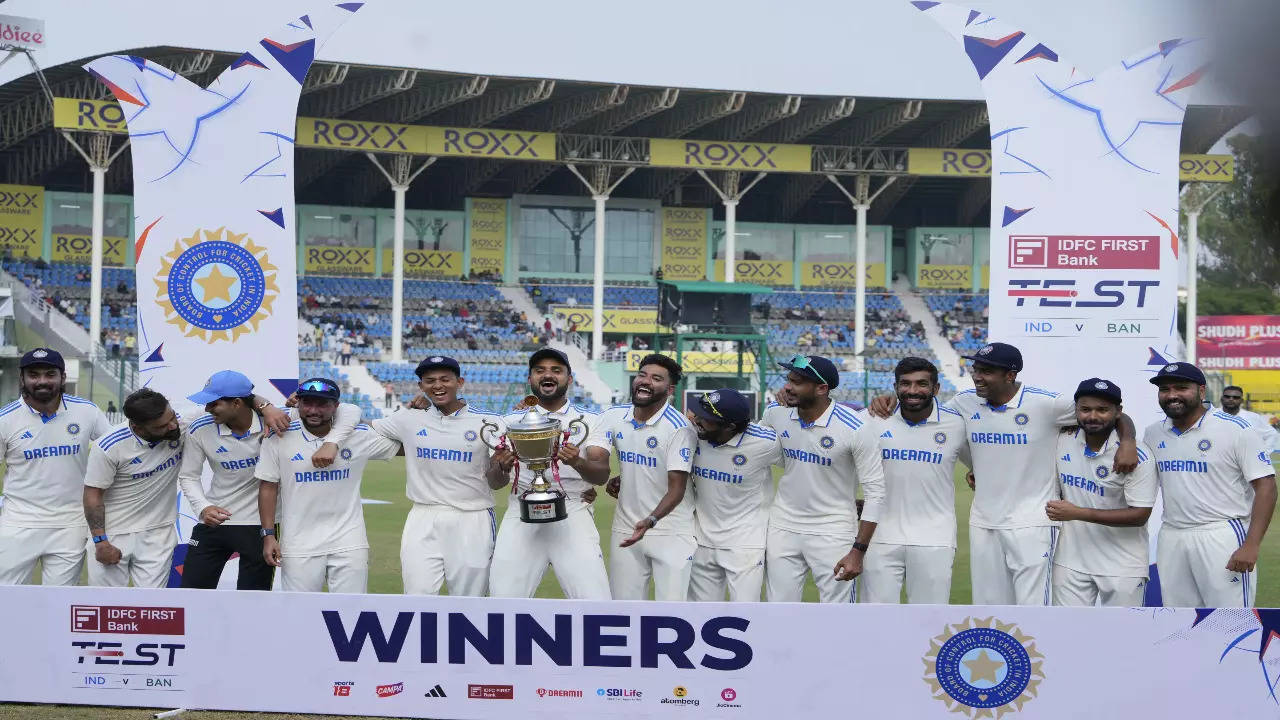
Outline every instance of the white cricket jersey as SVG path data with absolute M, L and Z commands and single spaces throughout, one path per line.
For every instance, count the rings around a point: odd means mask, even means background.
M 791 408 L 785 406 L 771 400 L 761 415 L 759 424 L 763 426 L 773 428 L 783 422 L 788 418 Z
M 773 428 L 779 437 L 784 452 L 784 471 L 770 515 L 770 526 L 792 532 L 852 539 L 856 534 L 859 517 L 856 506 L 858 488 L 862 488 L 864 503 L 861 519 L 877 523 L 883 510 L 885 483 L 877 436 L 863 417 L 847 406 L 832 401 L 826 411 L 812 424 L 802 423 L 795 408 L 788 408 Z
M 612 526 L 612 530 L 630 534 L 637 523 L 650 515 L 667 492 L 669 471 L 690 472 L 692 465 L 693 452 L 697 445 L 696 433 L 687 419 L 668 402 L 646 422 L 636 422 L 631 404 L 611 407 L 601 414 L 585 445 L 616 449 L 620 470 L 621 488 Z M 676 535 L 693 536 L 693 496 L 688 487 L 680 503 L 650 531 L 649 535 Z
M 1257 434 L 1252 431 L 1246 421 L 1221 411 L 1208 409 L 1196 425 L 1180 433 L 1168 418 L 1147 427 L 1143 441 L 1155 458 L 1155 464 L 1164 498 L 1163 524 L 1174 528 L 1185 529 L 1227 520 L 1248 518 L 1253 510 L 1254 490 L 1250 482 L 1274 474 L 1274 467 Z
M 544 416 L 561 421 L 561 431 L 572 432 L 565 442 L 581 447 L 590 433 L 598 423 L 600 414 L 570 403 L 566 400 L 558 410 L 544 412 Z M 570 512 L 587 509 L 591 505 L 581 500 L 581 495 L 593 486 L 589 483 L 583 480 L 579 472 L 565 463 L 559 463 L 560 484 L 567 496 L 566 507 Z M 529 490 L 535 475 L 524 462 L 519 462 L 519 475 L 513 492 L 517 495 Z M 517 422 L 524 416 L 524 412 L 514 412 L 503 417 L 503 421 L 507 425 Z M 581 420 L 588 428 L 585 433 L 577 424 L 569 431 L 569 423 L 574 420 Z M 548 482 L 555 486 L 554 475 L 550 467 L 544 473 Z
M 496 444 L 506 428 L 500 415 L 465 406 L 446 416 L 433 406 L 425 410 L 401 409 L 387 418 L 374 421 L 372 425 L 374 432 L 404 445 L 407 473 L 406 495 L 416 504 L 442 505 L 465 511 L 485 510 L 494 507 L 494 498 L 485 476 L 491 452 L 480 436 L 485 422 L 497 426 L 496 431 L 491 429 L 483 436 Z
M 745 430 L 719 446 L 704 440 L 698 440 L 691 472 L 692 488 L 695 500 L 695 536 L 700 546 L 718 549 L 764 549 L 767 534 L 769 509 L 773 494 L 773 466 L 782 464 L 782 448 L 774 430 L 751 423 Z
M 108 431 L 110 426 L 104 414 L 90 401 L 64 394 L 60 408 L 54 415 L 46 417 L 20 399 L 0 408 L 0 455 L 4 457 L 5 469 L 3 488 L 4 503 L 0 511 L 0 525 L 31 528 L 62 528 L 83 526 L 85 522 L 82 499 L 85 473 L 92 442 Z
M 1056 466 L 1063 500 L 1083 508 L 1102 510 L 1118 510 L 1134 507 L 1150 508 L 1154 506 L 1158 489 L 1155 465 L 1150 451 L 1141 444 L 1137 447 L 1139 462 L 1133 473 L 1122 474 L 1111 471 L 1120 439 L 1114 430 L 1101 450 L 1094 454 L 1088 447 L 1083 429 L 1071 434 L 1058 434 Z M 1117 527 L 1082 521 L 1062 522 L 1054 563 L 1078 572 L 1101 576 L 1147 578 L 1150 557 L 1147 527 Z
M 242 436 L 238 436 L 226 426 L 216 423 L 211 415 L 205 414 L 193 421 L 187 431 L 184 443 L 184 456 L 179 475 L 180 487 L 198 521 L 202 510 L 211 505 L 225 508 L 232 515 L 223 525 L 259 525 L 258 484 L 255 478 L 255 471 L 266 430 L 259 415 L 254 413 L 249 430 Z M 359 407 L 345 403 L 338 406 L 331 431 L 324 440 L 341 446 L 350 436 L 361 416 Z M 206 460 L 211 470 L 211 483 L 207 493 L 202 485 L 202 475 Z M 287 410 L 291 420 L 297 420 L 297 409 L 291 408 Z
M 1280 439 L 1280 435 L 1262 415 L 1242 408 L 1238 412 L 1236 416 L 1247 421 L 1260 439 L 1264 450 L 1270 453 L 1276 450 L 1276 440 Z
M 108 535 L 136 532 L 163 527 L 177 521 L 177 480 L 183 457 L 183 442 L 190 423 L 179 415 L 179 440 L 144 441 L 132 432 L 127 421 L 110 429 L 90 450 L 84 485 L 104 489 L 105 527 Z
M 385 460 L 395 456 L 400 449 L 400 444 L 377 434 L 366 425 L 357 425 L 331 466 L 318 470 L 309 461 L 312 455 L 328 438 L 311 435 L 299 421 L 290 425 L 288 433 L 265 438 L 256 472 L 258 480 L 279 484 L 280 547 L 283 557 L 310 557 L 369 547 L 360 497 L 362 474 L 369 460 Z
M 1007 529 L 1056 525 L 1046 514 L 1046 502 L 1057 497 L 1057 479 L 1054 460 L 1057 438 L 1061 427 L 1076 424 L 1074 399 L 1053 392 L 1022 384 L 1007 405 L 992 406 L 970 389 L 959 393 L 947 404 L 963 417 L 977 484 L 970 513 L 970 526 L 991 529 Z
M 969 462 L 964 422 L 957 412 L 935 401 L 932 414 L 920 423 L 911 423 L 902 417 L 900 409 L 887 419 L 871 419 L 872 431 L 878 435 L 885 482 L 885 503 L 872 543 L 944 547 L 956 547 L 955 483 L 954 472 L 957 459 Z

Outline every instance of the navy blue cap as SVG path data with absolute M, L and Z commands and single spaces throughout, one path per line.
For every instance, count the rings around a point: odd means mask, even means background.
M 324 378 L 311 378 L 301 381 L 295 394 L 299 397 L 312 397 L 332 400 L 336 402 L 341 400 L 341 389 L 335 381 Z
M 450 357 L 438 355 L 434 355 L 425 359 L 420 362 L 415 370 L 415 374 L 420 378 L 427 372 L 434 369 L 444 368 L 451 371 L 456 375 L 461 376 L 460 365 L 456 359 Z
M 1073 399 L 1078 400 L 1082 397 L 1095 397 L 1109 400 L 1118 405 L 1122 403 L 1122 393 L 1120 388 L 1110 381 L 1094 377 L 1082 381 L 1078 386 Z
M 715 422 L 734 424 L 750 421 L 751 417 L 751 402 L 737 390 L 725 388 L 705 393 L 689 403 L 689 410 L 700 417 Z
M 1166 365 L 1160 369 L 1154 377 L 1150 379 L 1150 383 L 1158 385 L 1165 379 L 1174 379 L 1191 381 L 1202 386 L 1207 384 L 1206 379 L 1202 371 L 1193 364 L 1186 362 L 1175 362 Z
M 822 356 L 816 355 L 810 355 L 806 356 L 796 355 L 788 361 L 778 363 L 781 367 L 808 377 L 818 382 L 825 384 L 834 389 L 839 386 L 839 371 L 832 361 Z
M 19 363 L 19 369 L 37 365 L 49 365 L 61 371 L 65 372 L 65 363 L 61 354 L 54 350 L 49 348 L 36 348 L 23 355 Z
M 992 342 L 977 350 L 974 354 L 962 356 L 966 359 L 970 360 L 977 364 L 982 364 L 1019 372 L 1023 369 L 1023 358 L 1018 348 L 1006 343 Z
M 249 397 L 253 394 L 253 383 L 244 374 L 231 370 L 224 370 L 216 373 L 211 376 L 202 390 L 189 396 L 188 399 L 200 405 L 206 405 L 222 398 Z
M 545 359 L 550 359 L 563 365 L 570 374 L 573 372 L 567 355 L 559 350 L 549 347 L 544 347 L 534 352 L 529 359 L 529 368 L 533 368 L 536 363 Z

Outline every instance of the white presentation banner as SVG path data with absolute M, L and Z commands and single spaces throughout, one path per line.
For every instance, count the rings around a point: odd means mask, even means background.
M 12 621 L 0 657 L 0 701 L 447 718 L 647 718 L 673 716 L 736 719 L 867 717 L 903 718 L 1000 717 L 1077 720 L 1083 717 L 1275 717 L 1280 710 L 1274 695 L 1280 646 L 1267 643 L 1280 628 L 1280 610 L 1199 610 L 1006 607 L 611 602 L 47 587 L 0 587 L 0 605 Z

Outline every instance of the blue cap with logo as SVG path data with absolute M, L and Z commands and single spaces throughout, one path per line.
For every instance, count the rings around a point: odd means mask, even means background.
M 790 371 L 796 372 L 820 383 L 826 384 L 833 389 L 839 386 L 839 371 L 832 361 L 822 356 L 816 355 L 796 355 L 789 360 L 777 363 L 782 367 Z
M 420 378 L 427 372 L 434 369 L 447 369 L 460 377 L 460 365 L 456 359 L 447 356 L 435 355 L 422 360 L 415 369 L 415 375 Z
M 711 391 L 703 394 L 689 403 L 690 411 L 702 418 L 715 422 L 734 424 L 749 421 L 751 417 L 751 404 L 747 397 L 737 390 L 728 388 Z
M 249 397 L 253 395 L 253 383 L 244 374 L 231 370 L 224 370 L 213 374 L 201 391 L 188 396 L 188 399 L 200 405 L 206 405 L 222 398 Z
M 1206 379 L 1202 371 L 1192 363 L 1178 361 L 1168 364 L 1162 367 L 1150 381 L 1153 384 L 1160 385 L 1165 379 L 1190 381 L 1202 386 L 1207 384 Z
M 19 363 L 19 369 L 37 365 L 48 365 L 61 371 L 65 372 L 65 363 L 63 357 L 55 350 L 48 348 L 35 348 L 23 355 Z
M 1095 397 L 1108 400 L 1118 405 L 1122 403 L 1122 393 L 1119 387 L 1110 381 L 1096 377 L 1084 380 L 1078 386 L 1073 399 L 1078 400 L 1082 397 Z
M 1023 359 L 1019 349 L 1010 344 L 999 342 L 992 342 L 977 350 L 974 354 L 961 356 L 976 363 L 1019 372 L 1023 369 Z

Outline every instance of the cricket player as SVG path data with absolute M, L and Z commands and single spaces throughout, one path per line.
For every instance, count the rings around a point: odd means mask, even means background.
M 618 499 L 612 527 L 609 578 L 612 598 L 619 600 L 642 600 L 648 597 L 649 581 L 653 580 L 656 600 L 687 601 L 695 544 L 692 497 L 686 492 L 697 436 L 689 421 L 670 404 L 670 397 L 682 374 L 681 366 L 666 355 L 654 353 L 643 357 L 631 386 L 631 404 L 615 406 L 603 412 L 584 445 L 588 473 L 607 472 L 611 449 L 616 450 L 621 479 L 607 483 L 605 490 Z
M 450 596 L 486 596 L 496 533 L 493 490 L 506 486 L 514 458 L 492 458 L 485 437 L 495 444 L 506 429 L 501 416 L 471 407 L 458 394 L 465 384 L 458 361 L 450 357 L 437 355 L 426 358 L 416 368 L 420 388 L 432 406 L 426 409 L 406 408 L 372 424 L 375 433 L 404 445 L 408 478 L 405 493 L 414 504 L 406 518 L 400 552 L 405 594 L 438 594 L 446 583 Z
M 784 451 L 784 470 L 770 514 L 766 549 L 767 595 L 768 601 L 800 602 L 807 572 L 813 576 L 821 602 L 853 602 L 855 579 L 863 572 L 863 562 L 883 508 L 885 485 L 877 438 L 863 417 L 830 399 L 830 391 L 839 385 L 839 372 L 826 357 L 798 355 L 779 365 L 789 372 L 781 393 L 789 412 L 774 411 L 774 428 Z M 856 503 L 860 486 L 864 503 L 860 516 Z
M 1263 447 L 1269 454 L 1275 451 L 1280 434 L 1270 424 L 1264 417 L 1257 413 L 1243 408 L 1244 398 L 1243 389 L 1239 386 L 1231 385 L 1224 388 L 1220 397 L 1221 407 L 1224 412 L 1247 421 L 1262 441 Z
M 1157 544 L 1157 559 L 1164 605 L 1172 607 L 1252 607 L 1256 593 L 1256 566 L 1260 546 L 1270 523 L 1276 500 L 1274 469 L 1258 435 L 1241 418 L 1204 406 L 1206 379 L 1201 371 L 1191 363 L 1178 362 L 1165 365 L 1150 381 L 1158 386 L 1158 401 L 1167 418 L 1146 428 L 1144 443 L 1151 450 L 1164 498 L 1163 521 Z
M 48 348 L 36 348 L 23 355 L 19 362 L 20 398 L 0 409 L 0 454 L 4 459 L 4 504 L 0 511 L 0 586 L 30 583 L 36 561 L 41 562 L 43 585 L 77 585 L 84 563 L 88 534 L 82 505 L 83 481 L 92 442 L 109 430 L 109 422 L 94 403 L 65 393 L 65 363 L 59 352 Z
M 269 566 L 279 567 L 282 591 L 320 592 L 326 584 L 333 593 L 363 593 L 367 591 L 368 567 L 368 544 L 360 495 L 363 471 L 369 460 L 387 460 L 401 452 L 401 445 L 372 432 L 367 425 L 359 425 L 344 444 L 337 459 L 326 469 L 316 469 L 309 458 L 324 444 L 333 427 L 342 391 L 335 382 L 319 377 L 301 382 L 296 393 L 300 421 L 291 423 L 287 432 L 264 439 L 255 474 L 259 481 L 258 505 L 263 558 Z M 276 534 L 277 503 L 280 510 L 280 538 Z
M 204 407 L 206 414 L 193 421 L 186 434 L 179 481 L 182 492 L 199 521 L 192 529 L 182 575 L 182 588 L 216 589 L 224 567 L 233 553 L 239 553 L 237 589 L 271 590 L 274 569 L 264 561 L 258 514 L 258 482 L 254 475 L 267 426 L 257 411 L 264 400 L 254 398 L 252 382 L 244 375 L 230 369 L 213 374 L 202 390 L 187 398 Z M 338 455 L 338 444 L 345 442 L 361 418 L 358 406 L 342 404 L 322 447 L 311 459 L 315 468 L 327 468 Z M 208 492 L 202 484 L 202 474 L 207 463 L 213 477 Z M 290 420 L 297 414 L 289 411 Z
M 1158 481 L 1149 449 L 1138 445 L 1139 464 L 1133 472 L 1124 474 L 1111 471 L 1119 440 L 1114 428 L 1123 404 L 1120 387 L 1099 377 L 1081 381 L 1074 396 L 1078 429 L 1058 434 L 1056 465 L 1063 498 L 1049 501 L 1046 509 L 1049 519 L 1063 522 L 1052 572 L 1054 605 L 1093 606 L 1142 607 L 1148 574 L 1149 545 L 1146 525 L 1157 497 Z
M 582 420 L 589 429 L 585 432 L 575 425 L 569 438 L 561 444 L 558 455 L 560 486 L 566 493 L 567 518 L 559 521 L 544 523 L 526 523 L 521 520 L 518 496 L 529 488 L 535 474 L 522 463 L 504 517 L 498 529 L 489 576 L 489 593 L 495 597 L 532 597 L 550 564 L 566 596 L 571 599 L 609 600 L 611 596 L 592 505 L 583 499 L 583 494 L 607 482 L 608 472 L 588 464 L 578 448 L 599 421 L 598 413 L 570 404 L 566 396 L 574 381 L 569 360 L 565 354 L 553 348 L 542 348 L 529 357 L 529 387 L 547 417 L 561 421 L 561 428 L 568 433 L 571 421 Z M 503 465 L 515 462 L 512 448 L 503 448 L 493 455 Z M 503 419 L 506 424 L 518 422 L 525 413 L 516 411 Z
M 690 580 L 689 601 L 724 601 L 727 590 L 730 602 L 755 602 L 761 600 L 769 510 L 773 494 L 773 466 L 782 464 L 782 448 L 774 431 L 751 422 L 751 402 L 735 389 L 722 389 L 705 394 L 690 404 L 689 411 L 699 439 L 692 468 L 693 491 L 695 502 L 694 524 L 697 543 Z
M 1017 381 L 1024 364 L 1019 350 L 1010 344 L 993 342 L 969 356 L 975 389 L 959 392 L 947 405 L 963 417 L 972 460 L 971 486 L 976 490 L 970 512 L 970 546 L 971 580 L 974 604 L 1050 605 L 1052 599 L 1051 567 L 1058 531 L 1057 523 L 1048 518 L 1045 508 L 1059 493 L 1053 457 L 1061 427 L 1075 425 L 1075 405 L 1070 398 Z M 1117 420 L 1118 446 L 1112 471 L 1131 472 L 1138 460 L 1132 420 L 1122 413 Z M 891 395 L 875 398 L 872 413 L 886 418 L 895 398 Z
M 957 460 L 970 464 L 962 417 L 935 399 L 940 388 L 937 367 L 927 360 L 910 356 L 900 361 L 894 371 L 898 409 L 889 419 L 871 419 L 879 443 L 885 481 L 885 505 L 865 559 L 858 602 L 899 603 L 905 579 L 908 603 L 948 604 L 957 535 L 954 470 Z

